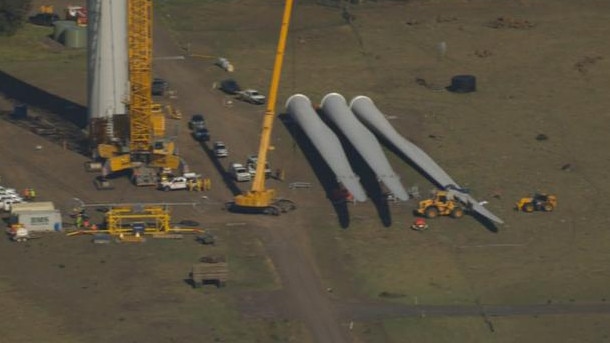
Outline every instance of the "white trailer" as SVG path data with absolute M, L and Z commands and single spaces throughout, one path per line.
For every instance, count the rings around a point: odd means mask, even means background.
M 60 211 L 55 209 L 53 210 L 36 210 L 16 212 L 11 212 L 10 224 L 20 224 L 29 232 L 58 231 L 62 231 L 62 219 Z

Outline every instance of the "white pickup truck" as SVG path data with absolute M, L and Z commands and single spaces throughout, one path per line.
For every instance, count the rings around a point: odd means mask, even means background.
M 189 189 L 189 185 L 193 186 L 197 182 L 202 180 L 202 175 L 192 172 L 188 172 L 183 174 L 183 176 L 177 176 L 165 181 L 161 181 L 158 188 L 163 191 L 180 190 L 184 190 Z
M 229 170 L 229 173 L 234 179 L 235 180 L 239 182 L 243 182 L 250 181 L 251 179 L 251 175 L 248 171 L 242 164 L 238 163 L 231 163 Z
M 188 189 L 188 180 L 187 178 L 183 176 L 179 176 L 166 181 L 162 181 L 159 185 L 159 189 L 164 190 L 162 191 L 179 190 L 183 190 Z
M 260 105 L 265 104 L 266 98 L 264 95 L 260 94 L 257 90 L 251 89 L 247 89 L 242 91 L 238 91 L 236 94 L 237 99 L 238 99 L 254 104 Z

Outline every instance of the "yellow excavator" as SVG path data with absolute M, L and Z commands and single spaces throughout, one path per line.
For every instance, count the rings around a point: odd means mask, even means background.
M 287 212 L 296 208 L 295 204 L 291 201 L 286 199 L 276 199 L 275 189 L 267 189 L 265 186 L 265 167 L 267 164 L 267 154 L 270 147 L 271 134 L 275 117 L 275 112 L 280 79 L 291 13 L 292 11 L 293 0 L 286 0 L 285 5 L 280 33 L 276 54 L 266 111 L 265 111 L 260 139 L 258 158 L 256 165 L 256 173 L 250 191 L 236 196 L 233 201 L 226 204 L 228 210 L 234 212 L 259 213 L 273 215 L 278 215 L 283 212 Z
M 125 144 L 98 144 L 96 148 L 97 156 L 103 160 L 102 175 L 97 184 L 98 188 L 111 188 L 105 177 L 111 174 L 126 170 L 131 170 L 133 183 L 138 186 L 157 186 L 157 171 L 164 168 L 176 170 L 181 166 L 181 160 L 175 153 L 174 141 L 158 138 L 165 133 L 163 116 L 160 112 L 159 105 L 153 104 L 151 89 L 152 77 L 152 0 L 129 0 L 128 5 L 128 37 L 129 79 L 130 85 L 128 106 L 129 120 L 129 141 Z

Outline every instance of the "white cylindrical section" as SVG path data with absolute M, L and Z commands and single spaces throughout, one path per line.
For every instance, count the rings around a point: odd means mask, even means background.
M 87 0 L 88 16 L 88 101 L 89 119 L 110 118 L 115 114 L 126 114 L 125 100 L 128 94 L 127 20 L 127 0 Z
M 351 110 L 361 122 L 371 130 L 391 143 L 433 180 L 435 181 L 440 188 L 445 189 L 451 192 L 461 201 L 469 206 L 473 210 L 483 216 L 497 223 L 503 223 L 503 221 L 477 202 L 470 194 L 465 193 L 457 183 L 427 154 L 417 146 L 400 135 L 388 121 L 383 114 L 369 97 L 363 96 L 358 96 L 351 100 L 349 106 Z
M 288 99 L 286 103 L 287 112 L 291 117 L 301 128 L 308 137 L 337 178 L 340 183 L 353 195 L 354 200 L 362 202 L 366 201 L 366 193 L 359 181 L 359 177 L 354 173 L 339 140 L 332 130 L 323 122 L 313 108 L 310 100 L 305 96 L 301 94 L 295 94 Z
M 409 196 L 402 184 L 399 177 L 393 170 L 383 151 L 379 142 L 376 138 L 354 115 L 350 110 L 344 97 L 336 93 L 329 93 L 321 100 L 321 108 L 328 117 L 342 132 L 374 172 L 378 178 L 388 189 L 397 198 L 404 201 L 408 200 Z
M 349 107 L 359 120 L 372 131 L 383 137 L 395 146 L 417 165 L 442 188 L 453 187 L 459 188 L 456 182 L 431 158 L 422 150 L 399 134 L 375 105 L 369 97 L 363 96 L 358 96 L 351 100 Z

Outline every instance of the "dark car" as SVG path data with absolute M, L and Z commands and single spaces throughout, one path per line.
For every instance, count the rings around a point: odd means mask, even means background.
M 169 86 L 168 82 L 163 79 L 159 78 L 155 78 L 152 83 L 151 90 L 152 88 L 152 95 L 155 96 L 163 96 L 167 90 L 168 90 Z
M 30 23 L 35 24 L 33 25 L 48 26 L 53 26 L 53 22 L 60 20 L 60 19 L 58 15 L 54 13 L 39 13 L 35 15 L 30 17 L 29 18 Z
M 241 88 L 238 84 L 234 79 L 228 79 L 221 81 L 220 88 L 223 92 L 230 94 L 235 94 L 242 90 L 241 89 Z
M 200 128 L 193 131 L 193 136 L 195 140 L 202 142 L 206 142 L 210 140 L 210 136 L 209 132 L 207 128 Z
M 193 115 L 188 123 L 189 128 L 193 130 L 204 128 L 205 128 L 205 120 L 202 114 L 196 114 L 194 115 Z

